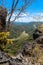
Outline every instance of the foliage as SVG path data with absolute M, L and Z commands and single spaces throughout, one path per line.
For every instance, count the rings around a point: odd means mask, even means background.
M 3 51 L 4 50 L 7 43 L 10 43 L 11 45 L 12 41 L 10 40 L 8 40 L 8 36 L 11 34 L 8 32 L 0 32 L 0 47 Z
M 24 41 L 28 39 L 28 35 L 25 31 L 21 33 L 21 35 L 16 38 L 10 38 L 9 40 L 10 33 L 8 32 L 0 32 L 0 48 L 4 51 L 9 52 L 7 53 L 13 54 L 17 53 L 19 50 L 20 52 L 21 46 L 23 42 Z

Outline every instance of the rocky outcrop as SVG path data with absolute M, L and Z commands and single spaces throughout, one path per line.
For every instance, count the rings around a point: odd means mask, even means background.
M 33 48 L 31 43 L 26 41 L 24 43 L 23 41 L 22 48 L 22 53 L 23 55 L 27 55 L 31 56 L 32 52 L 32 48 Z
M 4 30 L 5 31 L 6 26 L 6 22 L 7 12 L 6 8 L 0 7 L 0 32 Z
M 33 34 L 33 37 L 34 41 L 33 42 L 34 44 L 38 43 L 39 44 L 43 44 L 43 33 L 38 29 L 36 29 Z
M 34 33 L 34 38 L 35 40 L 33 41 L 33 43 L 30 43 L 30 42 L 26 41 L 22 43 L 22 48 L 21 48 L 21 52 L 15 56 L 11 57 L 8 54 L 0 50 L 0 65 L 42 65 L 40 64 L 41 63 L 36 60 L 36 56 L 38 58 L 38 56 L 39 56 L 40 52 L 43 54 L 41 50 L 41 48 L 43 48 L 43 36 L 42 36 L 43 35 L 41 31 L 36 31 L 36 33 Z M 38 45 L 37 44 L 41 44 L 41 47 L 38 48 Z M 37 35 L 39 36 L 37 37 Z M 39 45 L 40 46 L 40 45 Z M 38 55 L 38 56 L 37 55 Z M 43 62 L 43 61 L 42 61 Z
M 26 45 L 23 46 L 23 50 L 24 50 L 24 47 L 25 47 L 25 50 L 26 52 L 24 53 L 24 55 L 22 54 L 22 52 L 25 52 L 23 51 L 17 55 L 12 57 L 11 57 L 7 53 L 0 51 L 0 65 L 38 65 L 39 64 L 40 65 L 40 63 L 35 62 L 33 59 L 32 55 L 30 56 L 30 50 L 32 50 L 31 45 L 30 43 L 27 43 L 25 42 Z M 29 52 L 28 55 L 27 52 Z M 25 46 L 27 46 L 26 48 Z M 28 47 L 30 47 L 29 49 Z M 34 64 L 33 61 L 34 61 Z M 30 46 L 29 45 L 30 45 Z M 28 49 L 27 49 L 28 48 Z
M 39 29 L 35 29 L 34 33 L 33 34 L 33 39 L 35 40 L 36 39 L 42 35 L 42 33 Z
M 0 50 L 0 65 L 9 65 L 9 61 L 10 59 L 7 54 L 3 52 Z
M 38 37 L 35 41 L 35 42 L 39 44 L 43 44 L 43 36 Z

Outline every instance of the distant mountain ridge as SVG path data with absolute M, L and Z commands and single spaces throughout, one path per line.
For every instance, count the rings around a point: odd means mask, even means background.
M 28 33 L 32 31 L 34 31 L 34 25 L 38 26 L 39 24 L 38 22 L 26 22 L 28 23 L 20 22 L 14 22 L 12 28 L 11 26 L 11 31 L 13 31 L 15 32 L 12 32 L 12 37 L 13 35 L 14 33 L 15 35 L 14 36 L 18 37 L 16 36 L 18 36 L 24 31 Z M 43 25 L 43 22 L 40 22 L 40 26 L 42 23 Z
M 37 23 L 43 24 L 43 22 L 15 22 L 13 23 L 19 25 L 30 24 L 39 24 Z

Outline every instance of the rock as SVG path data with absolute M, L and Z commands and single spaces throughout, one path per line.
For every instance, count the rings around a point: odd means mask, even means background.
M 15 57 L 15 61 L 18 62 L 22 63 L 23 57 L 21 53 L 20 53 Z
M 5 53 L 0 50 L 0 65 L 7 65 L 5 64 L 9 65 L 10 59 L 11 58 L 7 58 L 7 54 L 6 56 Z
M 8 54 L 1 51 L 0 52 L 1 54 L 0 55 L 2 55 L 2 58 L 0 60 L 0 65 L 33 65 L 32 62 L 33 59 L 31 58 L 33 57 L 23 56 L 22 53 L 20 53 L 16 56 L 13 58 L 7 55 Z M 36 65 L 38 63 L 33 64 Z
M 22 53 L 23 55 L 27 55 L 31 56 L 32 52 L 32 44 L 28 42 L 24 41 L 26 42 L 23 42 L 22 49 Z
M 0 6 L 0 16 L 3 16 L 5 19 L 7 15 L 7 9 L 3 7 Z
M 16 58 L 15 61 L 19 63 L 20 61 L 22 64 L 22 59 L 20 59 Z
M 38 29 L 36 29 L 33 34 L 33 38 L 34 40 L 41 36 L 42 32 Z
M 43 44 L 43 36 L 41 36 L 35 40 L 36 43 Z
M 5 31 L 6 26 L 6 22 L 7 12 L 6 8 L 0 7 L 0 32 L 3 31 Z

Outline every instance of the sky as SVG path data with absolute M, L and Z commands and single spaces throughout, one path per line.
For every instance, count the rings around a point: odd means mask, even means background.
M 33 12 L 43 12 L 43 0 L 34 0 L 34 2 L 30 5 L 32 6 L 28 7 L 28 11 Z
M 17 19 L 16 20 L 16 21 L 21 22 L 25 22 L 38 21 L 43 21 L 43 0 L 34 0 L 31 4 L 31 5 L 26 8 L 25 13 L 24 12 L 19 15 L 21 16 Z M 6 9 L 10 9 L 10 8 L 12 4 L 12 0 L 5 0 L 6 2 L 6 4 L 3 0 L 4 4 L 4 7 L 8 8 Z M 19 4 L 18 4 L 17 8 L 21 8 L 19 7 L 22 6 L 23 2 L 22 4 L 21 0 L 19 0 Z M 14 18 L 17 14 L 18 13 L 13 13 L 11 20 L 15 19 Z M 0 2 L 0 6 L 2 3 L 3 2 Z M 16 1 L 17 0 L 15 0 L 15 1 Z

